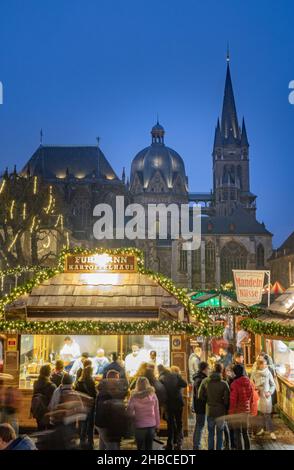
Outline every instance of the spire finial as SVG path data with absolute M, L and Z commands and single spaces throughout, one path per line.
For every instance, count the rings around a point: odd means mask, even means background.
M 96 137 L 97 145 L 98 149 L 99 147 L 100 141 L 100 137 L 98 137 L 100 136 Z
M 226 61 L 228 65 L 230 61 L 230 56 L 229 41 L 227 44 L 227 50 Z
M 40 132 L 40 145 L 42 145 L 43 141 L 43 131 L 41 127 Z
M 157 112 L 157 124 L 159 124 L 159 114 Z

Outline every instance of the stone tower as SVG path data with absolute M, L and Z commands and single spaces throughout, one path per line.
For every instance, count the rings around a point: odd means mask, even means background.
M 216 129 L 212 156 L 213 158 L 213 187 L 215 210 L 216 215 L 225 216 L 229 216 L 233 214 L 236 209 L 242 207 L 254 217 L 256 212 L 256 196 L 250 192 L 249 161 L 249 146 L 244 118 L 243 117 L 242 127 L 239 126 L 235 103 L 230 70 L 229 56 L 227 56 L 227 67 L 221 121 L 218 118 Z

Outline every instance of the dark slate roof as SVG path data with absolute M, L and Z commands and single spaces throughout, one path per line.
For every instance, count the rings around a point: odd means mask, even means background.
M 82 179 L 92 177 L 100 178 L 108 180 L 118 180 L 118 178 L 102 151 L 96 146 L 56 146 L 40 145 L 21 172 L 26 174 L 29 169 L 31 175 L 41 176 L 45 179 L 49 180 L 56 179 L 63 179 L 67 174 L 71 177 Z
M 290 235 L 277 250 L 274 251 L 270 259 L 280 258 L 278 257 L 280 257 L 294 254 L 294 233 L 293 231 Z
M 289 252 L 294 253 L 294 232 L 292 232 L 292 233 L 281 246 L 280 245 L 279 251 L 284 251 L 284 250 L 289 253 Z
M 229 216 L 224 216 L 202 217 L 202 234 L 236 234 L 240 235 L 245 234 L 247 235 L 252 234 L 256 235 L 260 234 L 267 235 L 272 235 L 266 228 L 264 224 L 257 221 L 253 216 L 248 214 L 244 209 L 240 208 L 235 211 L 233 215 Z

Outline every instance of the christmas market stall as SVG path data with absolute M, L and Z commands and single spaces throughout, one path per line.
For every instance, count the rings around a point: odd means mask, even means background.
M 128 375 L 132 378 L 141 363 L 150 361 L 167 366 L 178 366 L 183 376 L 187 377 L 187 363 L 188 343 L 187 338 L 199 336 L 211 337 L 222 335 L 222 328 L 213 325 L 204 313 L 198 312 L 184 289 L 177 288 L 171 280 L 159 274 L 145 270 L 141 252 L 133 248 L 111 250 L 99 249 L 89 251 L 81 248 L 62 252 L 57 267 L 53 269 L 39 270 L 33 279 L 15 289 L 1 299 L 0 308 L 3 316 L 0 322 L 0 332 L 3 338 L 4 360 L 4 372 L 13 375 L 16 383 L 24 395 L 24 404 L 21 414 L 21 426 L 33 426 L 34 422 L 29 416 L 29 408 L 32 392 L 32 386 L 43 363 L 51 363 L 53 367 L 57 359 L 62 359 L 69 373 L 73 373 L 73 367 L 83 353 L 87 353 L 92 361 L 96 380 L 100 381 L 103 371 L 103 364 L 109 364 L 111 353 L 116 352 L 125 365 Z M 192 314 L 194 319 L 193 324 L 188 320 Z M 185 413 L 187 423 L 188 406 Z
M 242 322 L 243 327 L 250 332 L 255 334 L 255 342 L 256 354 L 260 351 L 265 351 L 272 357 L 277 374 L 278 384 L 278 404 L 279 410 L 284 418 L 294 427 L 294 284 L 289 288 L 271 304 L 267 311 L 257 318 L 245 319 Z

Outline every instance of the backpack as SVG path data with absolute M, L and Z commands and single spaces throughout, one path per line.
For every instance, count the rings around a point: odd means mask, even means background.
M 43 394 L 39 393 L 33 395 L 31 405 L 31 413 L 32 417 L 38 420 L 40 420 L 43 418 L 47 411 L 46 398 Z

